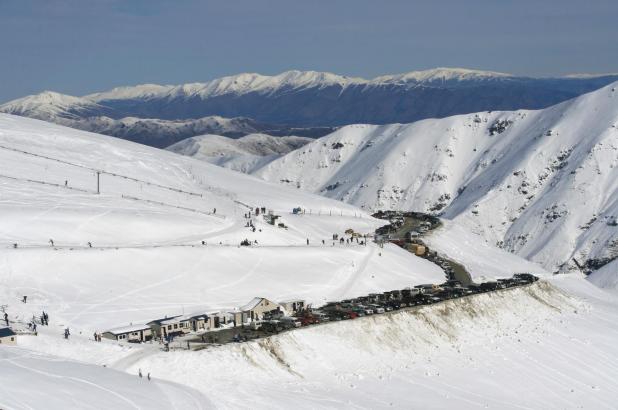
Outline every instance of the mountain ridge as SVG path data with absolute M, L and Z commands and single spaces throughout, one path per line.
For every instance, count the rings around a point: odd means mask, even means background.
M 542 110 L 495 111 L 424 120 L 408 124 L 372 125 L 360 124 L 346 126 L 274 161 L 253 173 L 265 179 L 317 193 L 370 210 L 387 209 L 413 210 L 434 213 L 458 221 L 493 245 L 497 245 L 555 271 L 574 270 L 593 271 L 618 257 L 618 233 L 615 226 L 618 214 L 618 81 L 596 91 Z

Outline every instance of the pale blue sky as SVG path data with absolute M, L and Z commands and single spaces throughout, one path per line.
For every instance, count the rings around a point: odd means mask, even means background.
M 273 74 L 291 69 L 316 70 L 366 77 L 443 66 L 487 69 L 525 75 L 547 76 L 578 72 L 618 72 L 618 0 L 420 0 L 303 0 L 37 0 L 0 0 L 0 102 L 45 90 L 81 95 L 117 86 L 144 83 L 169 83 L 202 82 L 219 76 L 247 72 Z

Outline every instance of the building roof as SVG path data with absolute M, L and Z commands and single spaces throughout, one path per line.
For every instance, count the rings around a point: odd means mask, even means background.
M 11 329 L 7 327 L 3 328 L 0 328 L 0 337 L 7 337 L 16 335 L 16 333 Z
M 172 316 L 159 319 L 156 319 L 148 322 L 148 324 L 155 324 L 159 325 L 163 322 L 171 319 L 179 317 L 181 315 L 175 315 L 177 316 Z
M 262 302 L 265 298 L 261 297 L 255 297 L 248 303 L 241 307 L 240 306 L 240 311 L 246 311 L 254 309 L 257 305 Z
M 143 330 L 147 330 L 151 328 L 147 325 L 143 324 L 139 324 L 135 325 L 132 325 L 121 327 L 116 328 L 105 331 L 104 333 L 110 333 L 114 335 L 124 334 Z

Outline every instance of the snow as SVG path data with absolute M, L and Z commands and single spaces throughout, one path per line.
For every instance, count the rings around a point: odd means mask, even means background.
M 318 326 L 244 344 L 225 345 L 196 352 L 178 351 L 148 355 L 129 366 L 130 373 L 139 367 L 207 393 L 218 408 L 300 408 L 442 408 L 455 406 L 459 408 L 610 408 L 618 394 L 614 381 L 617 376 L 618 360 L 614 352 L 618 335 L 616 302 L 607 299 L 579 278 L 563 278 L 550 284 L 541 283 L 529 288 L 501 292 L 452 301 L 418 310 Z M 577 297 L 570 296 L 559 288 L 579 293 Z
M 615 291 L 618 290 L 618 259 L 609 263 L 597 270 L 591 273 L 588 279 L 593 283 L 599 287 Z
M 85 409 L 120 408 L 133 408 L 167 409 L 174 408 L 208 409 L 214 408 L 206 397 L 193 389 L 160 380 L 146 380 L 146 373 L 142 379 L 135 375 L 114 370 L 37 353 L 18 347 L 1 347 L 0 352 L 0 360 L 2 364 L 0 375 L 0 407 L 7 409 L 62 409 L 67 407 Z
M 488 112 L 425 120 L 409 124 L 373 125 L 349 125 L 271 162 L 252 173 L 262 178 L 340 200 L 368 210 L 387 209 L 413 210 L 438 213 L 482 237 L 487 244 L 499 247 L 542 265 L 550 271 L 572 271 L 587 262 L 618 256 L 618 228 L 609 225 L 618 215 L 618 82 L 596 91 L 546 109 L 536 111 Z
M 475 282 L 483 282 L 500 278 L 510 278 L 516 273 L 531 273 L 543 278 L 551 274 L 537 264 L 528 261 L 503 250 L 487 244 L 482 237 L 467 230 L 462 226 L 447 220 L 442 220 L 443 226 L 431 232 L 423 238 L 429 247 L 457 261 L 465 266 Z
M 140 324 L 138 325 L 134 325 L 119 327 L 107 330 L 105 331 L 116 335 L 148 329 L 150 327 L 144 324 Z
M 220 166 L 242 172 L 250 173 L 285 154 L 312 141 L 312 138 L 292 136 L 276 137 L 264 134 L 250 134 L 243 137 L 235 139 L 217 135 L 204 135 L 188 138 L 170 146 L 167 150 L 198 159 Z
M 221 168 L 192 158 L 112 138 L 9 115 L 0 116 L 0 296 L 15 329 L 23 332 L 29 319 L 45 310 L 49 315 L 49 326 L 38 326 L 38 336 L 19 334 L 17 347 L 0 347 L 0 407 L 13 408 L 270 408 L 556 408 L 610 408 L 618 397 L 615 343 L 618 338 L 618 307 L 612 293 L 601 290 L 579 276 L 553 277 L 529 287 L 475 296 L 404 312 L 311 327 L 252 342 L 211 347 L 200 351 L 162 351 L 158 343 L 130 344 L 108 340 L 93 342 L 93 333 L 173 315 L 233 309 L 260 295 L 274 301 L 304 299 L 315 305 L 353 296 L 444 280 L 442 269 L 393 245 L 335 244 L 328 238 L 349 228 L 368 234 L 383 223 L 355 206 Z M 429 242 L 443 253 L 463 258 L 475 277 L 495 277 L 533 268 L 532 264 L 488 245 L 472 247 L 480 232 L 468 232 L 456 220 L 430 235 Z M 256 233 L 245 226 L 248 207 L 264 206 L 280 215 L 288 230 L 269 225 L 260 217 L 253 217 Z M 96 170 L 102 171 L 100 194 L 96 194 Z M 243 238 L 259 243 L 250 247 L 237 246 Z M 150 382 L 136 376 L 139 370 L 154 377 Z M 306 213 L 295 215 L 290 210 L 300 205 Z M 68 340 L 61 335 L 67 326 L 72 332 Z M 27 294 L 29 303 L 19 302 Z
M 335 85 L 344 88 L 350 85 L 360 85 L 377 86 L 394 83 L 430 83 L 434 81 L 457 80 L 457 81 L 513 77 L 509 74 L 487 71 L 463 69 L 459 68 L 438 68 L 430 70 L 416 71 L 393 75 L 380 76 L 370 80 L 357 77 L 349 77 L 326 72 L 306 71 L 291 70 L 272 76 L 263 75 L 255 73 L 244 73 L 218 78 L 205 83 L 195 83 L 172 86 L 161 86 L 148 84 L 131 87 L 121 87 L 105 92 L 88 95 L 83 98 L 96 102 L 125 99 L 172 98 L 198 96 L 204 99 L 229 94 L 241 95 L 254 92 L 261 93 L 269 93 L 283 89 L 321 88 Z
M 447 68 L 441 67 L 433 69 L 421 71 L 415 71 L 401 74 L 381 76 L 374 79 L 370 82 L 375 85 L 394 83 L 407 83 L 418 84 L 431 83 L 437 81 L 457 81 L 476 80 L 499 79 L 514 77 L 513 75 L 504 73 L 490 71 L 474 70 L 459 68 Z
M 56 120 L 56 118 L 74 119 L 79 118 L 78 113 L 81 112 L 95 111 L 104 109 L 105 108 L 88 99 L 58 93 L 51 91 L 45 91 L 39 94 L 24 97 L 0 105 L 0 112 L 25 116 L 33 116 L 40 119 L 49 120 Z

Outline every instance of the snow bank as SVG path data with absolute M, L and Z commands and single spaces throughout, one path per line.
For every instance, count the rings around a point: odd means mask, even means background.
M 207 393 L 219 408 L 288 408 L 293 402 L 294 408 L 446 408 L 536 408 L 607 407 L 618 396 L 618 389 L 612 381 L 617 377 L 618 359 L 613 352 L 618 335 L 617 321 L 608 326 L 596 320 L 605 315 L 617 318 L 616 304 L 601 311 L 590 310 L 590 306 L 544 282 L 529 287 L 475 296 L 414 310 L 313 327 L 245 344 L 224 346 L 196 352 L 175 352 L 150 356 L 133 365 L 132 370 L 139 366 Z

